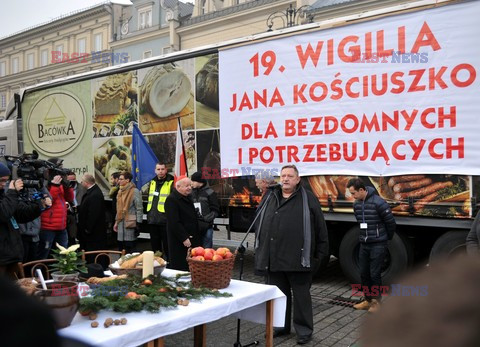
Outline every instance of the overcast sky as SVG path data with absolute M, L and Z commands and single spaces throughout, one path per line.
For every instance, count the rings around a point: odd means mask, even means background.
M 13 1 L 9 0 L 3 0 L 0 13 L 0 38 L 33 26 L 47 22 L 60 16 L 77 10 L 86 8 L 103 2 L 106 0 L 17 0 Z

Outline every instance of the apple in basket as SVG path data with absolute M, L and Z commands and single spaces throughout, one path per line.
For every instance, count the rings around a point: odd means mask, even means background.
M 214 255 L 214 251 L 213 250 L 209 251 L 205 251 L 204 256 L 203 254 L 204 260 L 209 261 L 211 261 L 212 260 Z
M 199 256 L 204 256 L 205 250 L 203 247 L 196 247 L 191 250 L 191 255 L 192 257 Z
M 210 248 L 205 249 L 202 247 L 195 247 L 190 251 L 190 255 L 193 260 L 210 261 L 218 261 L 226 259 L 229 259 L 233 257 L 233 253 L 229 249 L 225 247 L 220 247 L 215 250 Z
M 216 261 L 222 260 L 224 259 L 221 255 L 217 254 L 214 254 L 213 259 L 211 260 Z

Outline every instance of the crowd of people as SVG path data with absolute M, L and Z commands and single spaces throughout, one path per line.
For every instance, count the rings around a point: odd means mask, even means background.
M 108 214 L 112 215 L 111 229 L 115 233 L 119 249 L 130 253 L 136 251 L 136 241 L 142 224 L 144 231 L 149 233 L 152 251 L 161 251 L 172 269 L 188 271 L 187 252 L 190 247 L 202 246 L 210 249 L 213 245 L 213 222 L 220 213 L 218 198 L 201 173 L 197 172 L 190 177 L 182 176 L 175 178 L 169 174 L 165 163 L 156 163 L 155 176 L 148 185 L 148 198 L 145 212 L 148 219 L 143 223 L 144 209 L 141 190 L 136 189 L 131 172 L 117 172 L 110 176 L 111 189 L 108 195 L 112 201 L 112 211 L 107 211 L 103 193 L 96 183 L 93 174 L 85 173 L 79 183 L 74 172 L 70 172 L 65 176 L 55 175 L 47 182 L 45 191 L 40 196 L 32 189 L 25 190 L 22 179 L 11 179 L 9 167 L 0 162 L 0 274 L 14 275 L 17 263 L 48 258 L 52 247 L 57 243 L 64 247 L 78 243 L 86 251 L 107 248 Z M 287 297 L 284 327 L 274 329 L 274 337 L 290 334 L 293 324 L 299 345 L 311 342 L 314 326 L 311 294 L 312 276 L 322 261 L 329 258 L 329 244 L 327 228 L 319 201 L 311 192 L 302 186 L 299 172 L 295 165 L 286 165 L 281 169 L 279 185 L 272 177 L 256 179 L 256 184 L 262 194 L 262 199 L 257 209 L 255 223 L 255 272 L 265 277 L 265 283 L 277 286 Z M 364 300 L 354 305 L 355 309 L 378 312 L 381 296 L 373 296 L 373 287 L 382 285 L 381 268 L 387 254 L 388 242 L 395 235 L 396 223 L 388 203 L 360 179 L 354 178 L 347 183 L 347 188 L 354 199 L 353 208 L 359 227 L 359 261 L 362 289 L 367 288 Z M 479 255 L 480 214 L 478 213 L 467 239 L 468 253 Z M 370 320 L 376 324 L 396 319 L 390 307 L 377 319 Z M 377 335 L 366 333 L 364 339 L 372 345 L 382 345 L 384 340 L 376 340 Z M 410 308 L 398 299 L 398 307 L 405 309 Z M 425 336 L 417 334 L 415 338 L 424 340 Z M 390 332 L 397 335 L 397 329 Z
M 148 186 L 148 198 L 145 212 L 147 217 L 146 223 L 143 223 L 144 208 L 142 198 L 142 192 L 132 183 L 133 178 L 131 172 L 115 172 L 109 177 L 111 186 L 108 195 L 112 202 L 110 211 L 106 202 L 102 191 L 95 181 L 95 177 L 89 173 L 84 174 L 78 183 L 76 174 L 71 171 L 64 175 L 55 175 L 45 182 L 43 189 L 23 188 L 23 179 L 11 180 L 11 172 L 7 165 L 0 162 L 0 218 L 1 228 L 9 231 L 0 233 L 1 242 L 0 257 L 0 272 L 9 273 L 13 278 L 19 262 L 25 263 L 36 260 L 50 258 L 52 248 L 58 244 L 64 248 L 79 243 L 81 249 L 87 251 L 108 249 L 108 233 L 113 232 L 119 249 L 129 253 L 137 251 L 136 242 L 141 230 L 149 234 L 152 250 L 161 252 L 172 268 L 183 270 L 189 270 L 185 260 L 187 247 L 200 245 L 207 247 L 213 247 L 213 222 L 220 212 L 217 196 L 200 173 L 195 173 L 191 180 L 186 177 L 179 177 L 175 183 L 173 176 L 169 174 L 165 163 L 157 163 L 155 167 L 155 176 Z M 53 158 L 48 161 L 61 168 L 61 159 Z

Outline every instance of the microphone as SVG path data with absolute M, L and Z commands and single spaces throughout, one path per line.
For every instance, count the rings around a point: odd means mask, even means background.
M 267 187 L 267 189 L 276 189 L 278 187 L 282 187 L 282 184 L 280 183 L 274 183 L 276 184 L 272 184 Z

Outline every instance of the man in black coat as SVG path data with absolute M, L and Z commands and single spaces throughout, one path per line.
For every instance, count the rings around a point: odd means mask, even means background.
M 346 184 L 352 196 L 356 199 L 353 206 L 355 215 L 360 227 L 359 240 L 360 244 L 359 257 L 359 263 L 361 275 L 362 288 L 366 299 L 353 307 L 356 309 L 363 310 L 367 310 L 372 313 L 378 311 L 381 294 L 379 289 L 382 285 L 381 270 L 388 248 L 388 242 L 393 236 L 396 228 L 396 224 L 390 207 L 385 200 L 376 194 L 373 187 L 366 187 L 361 179 L 357 178 L 353 178 Z
M 188 264 L 186 260 L 187 252 L 189 247 L 201 246 L 201 240 L 198 231 L 197 215 L 193 204 L 189 197 L 192 190 L 191 184 L 191 180 L 181 175 L 175 185 L 176 189 L 172 191 L 165 201 L 165 207 L 167 222 L 168 248 L 169 250 L 169 268 L 185 271 L 188 271 Z
M 192 192 L 190 196 L 194 204 L 197 214 L 199 226 L 199 232 L 202 239 L 202 244 L 204 248 L 213 248 L 213 223 L 215 218 L 219 216 L 220 210 L 218 199 L 216 193 L 209 186 L 207 181 L 202 176 L 202 172 L 196 172 L 191 176 L 192 184 Z
M 311 340 L 313 331 L 313 316 L 310 289 L 312 281 L 312 270 L 329 255 L 328 242 L 328 234 L 321 207 L 316 197 L 300 185 L 300 178 L 297 168 L 293 165 L 287 165 L 282 168 L 280 177 L 281 185 L 274 188 L 270 194 L 265 194 L 258 210 L 259 215 L 257 220 L 256 229 L 255 270 L 266 272 L 267 283 L 277 286 L 287 297 L 287 304 L 284 329 L 275 329 L 274 337 L 289 334 L 291 326 L 292 291 L 294 305 L 293 322 L 297 337 L 297 343 L 306 344 Z
M 106 249 L 106 236 L 105 205 L 104 196 L 100 188 L 95 183 L 95 179 L 92 174 L 87 173 L 83 175 L 81 183 L 86 190 L 81 203 L 78 209 L 79 224 L 78 225 L 78 232 L 81 248 L 86 251 Z
M 480 254 L 480 211 L 479 211 L 476 216 L 469 232 L 466 239 L 466 246 L 467 254 L 475 256 L 479 256 Z
M 13 279 L 17 270 L 17 264 L 23 260 L 23 244 L 18 223 L 26 223 L 40 216 L 41 210 L 45 207 L 43 203 L 44 199 L 33 201 L 22 198 L 23 180 L 19 179 L 9 181 L 10 171 L 6 165 L 0 162 L 0 275 L 5 274 Z M 51 200 L 49 199 L 49 205 L 51 205 Z M 8 183 L 8 190 L 5 189 Z

